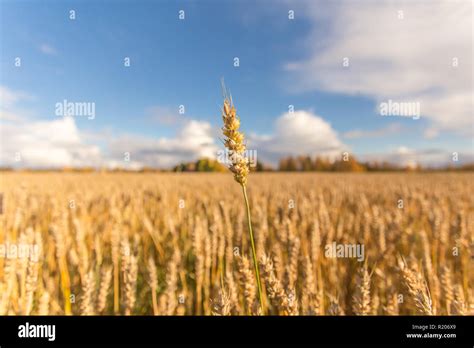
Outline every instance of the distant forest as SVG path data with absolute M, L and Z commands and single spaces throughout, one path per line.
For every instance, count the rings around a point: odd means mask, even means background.
M 259 161 L 254 165 L 251 166 L 251 170 L 257 172 L 268 172 L 272 171 L 285 172 L 369 172 L 392 171 L 474 171 L 474 163 L 447 166 L 431 168 L 432 167 L 412 166 L 401 166 L 387 162 L 359 162 L 353 155 L 348 155 L 347 157 L 332 161 L 326 157 L 296 156 L 289 156 L 280 159 L 277 168 L 267 165 Z M 228 170 L 225 166 L 215 160 L 204 158 L 194 162 L 183 163 L 173 168 L 172 171 L 177 172 L 220 172 Z
M 359 162 L 354 156 L 350 155 L 343 159 L 331 160 L 326 157 L 296 156 L 289 156 L 280 159 L 277 168 L 267 165 L 259 161 L 255 165 L 251 165 L 251 171 L 258 172 L 374 172 L 405 171 L 409 172 L 418 171 L 474 171 L 474 163 L 470 163 L 461 165 L 450 165 L 438 167 L 406 166 L 401 166 L 393 163 L 372 161 L 373 162 Z M 206 158 L 202 158 L 196 161 L 182 163 L 169 169 L 161 169 L 150 167 L 146 167 L 136 170 L 132 170 L 125 168 L 103 168 L 83 167 L 79 168 L 71 167 L 67 167 L 52 169 L 21 169 L 24 171 L 51 171 L 74 172 L 92 172 L 96 171 L 119 172 L 225 172 L 228 170 L 225 165 L 213 159 Z M 0 171 L 12 171 L 12 168 L 0 168 Z

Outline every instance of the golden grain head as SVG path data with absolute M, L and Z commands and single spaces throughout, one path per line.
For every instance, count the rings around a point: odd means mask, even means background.
M 225 137 L 224 143 L 229 153 L 228 157 L 230 161 L 229 168 L 234 174 L 235 180 L 242 185 L 246 185 L 249 172 L 249 164 L 248 160 L 244 155 L 246 148 L 244 141 L 244 135 L 239 131 L 240 121 L 236 113 L 236 110 L 231 101 L 226 97 L 224 100 L 222 117 L 224 125 L 222 129 L 223 134 Z

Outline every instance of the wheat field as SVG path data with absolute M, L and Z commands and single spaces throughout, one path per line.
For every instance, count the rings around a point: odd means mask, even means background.
M 263 290 L 263 311 L 259 306 L 241 190 L 230 174 L 114 173 L 49 173 L 7 172 L 1 174 L 0 188 L 3 193 L 3 212 L 0 217 L 0 315 L 317 315 L 472 315 L 474 311 L 473 243 L 474 239 L 474 173 L 301 174 L 265 173 L 251 175 L 247 186 Z M 352 245 L 364 251 L 362 257 L 332 257 L 328 252 L 332 245 Z

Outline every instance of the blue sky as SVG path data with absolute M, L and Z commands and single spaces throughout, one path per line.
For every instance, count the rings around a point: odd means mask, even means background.
M 243 1 L 1 1 L 1 57 L 0 68 L 2 140 L 2 165 L 25 166 L 99 165 L 116 166 L 166 166 L 203 156 L 213 156 L 221 146 L 219 139 L 221 94 L 219 78 L 223 77 L 234 98 L 250 148 L 258 150 L 261 160 L 273 163 L 281 156 L 291 154 L 339 156 L 341 152 L 348 151 L 363 159 L 389 160 L 404 164 L 418 162 L 433 164 L 450 162 L 452 152 L 460 153 L 461 161 L 471 160 L 473 155 L 472 84 L 465 76 L 472 76 L 472 34 L 465 34 L 472 21 L 472 3 L 441 1 L 431 3 L 420 2 L 326 1 L 297 2 Z M 379 104 L 390 99 L 399 102 L 420 102 L 420 120 L 400 116 L 384 117 L 380 115 Z M 55 105 L 65 100 L 95 103 L 95 118 L 55 115 Z M 123 163 L 123 152 L 131 153 L 131 162 Z M 180 9 L 185 11 L 185 20 L 178 19 Z M 344 56 L 349 58 L 349 67 L 342 66 Z M 179 105 L 185 105 L 185 114 L 178 114 Z M 21 67 L 14 66 L 16 57 L 21 57 Z M 288 116 L 289 105 L 294 105 L 295 113 Z M 124 67 L 125 56 L 130 58 L 130 67 Z M 240 67 L 234 67 L 234 57 L 239 57 Z M 76 19 L 70 20 L 70 10 L 74 10 Z M 289 11 L 294 11 L 294 20 L 288 19 Z M 455 68 L 452 63 L 455 56 L 459 63 Z

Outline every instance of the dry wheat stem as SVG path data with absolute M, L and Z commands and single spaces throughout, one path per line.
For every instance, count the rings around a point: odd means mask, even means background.
M 247 179 L 249 172 L 249 166 L 248 159 L 243 156 L 246 148 L 244 141 L 244 135 L 239 130 L 240 122 L 231 98 L 227 97 L 227 93 L 223 81 L 222 82 L 224 101 L 222 115 L 224 126 L 222 129 L 223 133 L 226 138 L 225 143 L 226 148 L 229 150 L 231 162 L 229 168 L 234 174 L 234 178 L 241 186 L 245 202 L 249 234 L 254 265 L 255 274 L 258 290 L 261 309 L 264 312 L 263 294 L 259 272 L 259 268 L 251 220 L 251 215 L 249 202 L 246 187 Z

